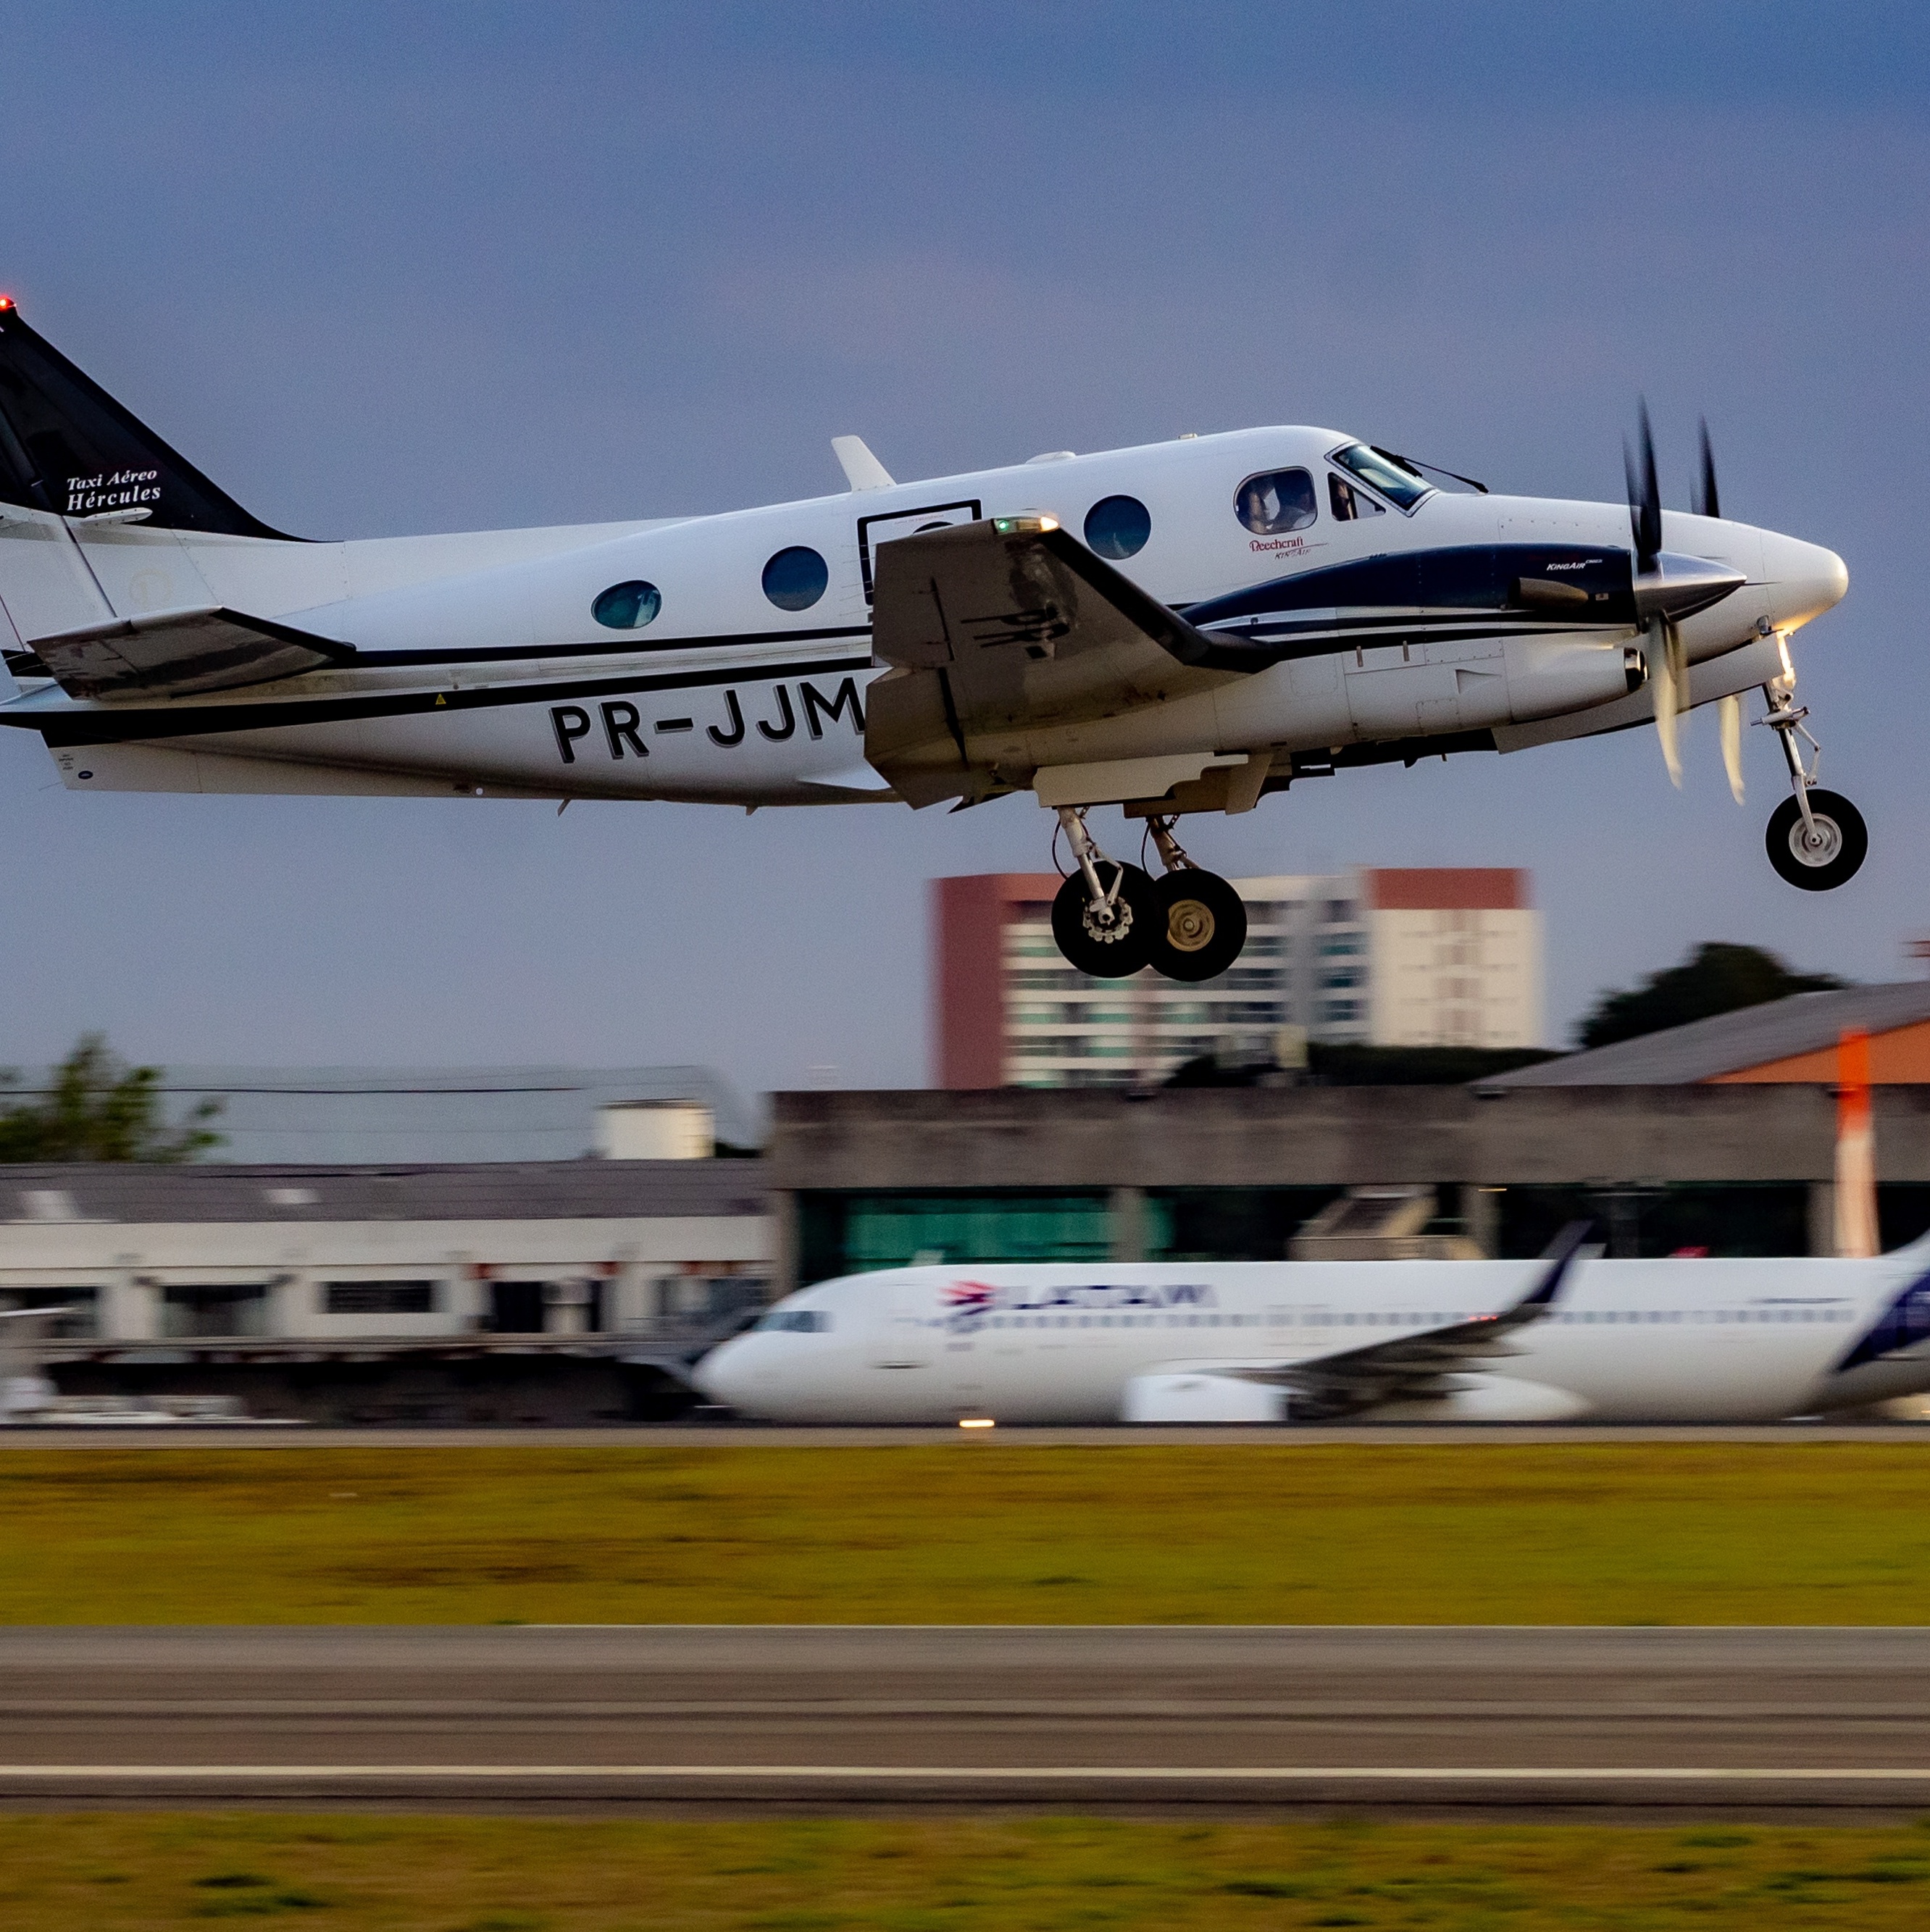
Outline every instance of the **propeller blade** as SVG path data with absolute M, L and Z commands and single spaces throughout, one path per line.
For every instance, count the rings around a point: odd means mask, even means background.
M 1640 404 L 1641 461 L 1639 470 L 1625 438 L 1624 444 L 1625 472 L 1637 575 L 1647 575 L 1654 571 L 1661 547 L 1661 514 L 1656 461 L 1651 425 L 1644 398 Z
M 1719 496 L 1711 442 L 1706 418 L 1699 418 L 1700 476 L 1695 508 L 1697 514 L 1713 519 L 1720 518 Z
M 1650 626 L 1649 679 L 1652 706 L 1662 754 L 1672 784 L 1679 790 L 1682 782 L 1678 728 L 1679 711 L 1673 656 L 1665 624 L 1659 619 Z
M 1732 694 L 1720 700 L 1718 710 L 1723 761 L 1733 799 L 1739 805 L 1743 802 L 1745 795 L 1741 751 L 1742 724 L 1742 710 L 1740 696 Z

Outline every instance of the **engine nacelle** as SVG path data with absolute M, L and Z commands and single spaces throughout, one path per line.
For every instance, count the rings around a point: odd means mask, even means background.
M 1625 698 L 1642 688 L 1649 674 L 1644 652 L 1637 645 L 1550 637 L 1532 637 L 1509 640 L 1505 650 L 1510 719 L 1517 724 Z

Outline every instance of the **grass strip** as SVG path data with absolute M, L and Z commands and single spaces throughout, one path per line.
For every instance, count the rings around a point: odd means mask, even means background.
M 324 1815 L 90 1814 L 0 1816 L 0 1922 L 49 1932 L 97 1932 L 101 1926 L 196 1928 L 218 1920 L 275 1920 L 332 1932 L 632 1932 L 671 1926 L 690 1932 L 1029 1932 L 1029 1928 L 1430 1928 L 1443 1932 L 1508 1932 L 1508 1928 L 1777 1932 L 1782 1928 L 1920 1928 L 1930 1915 L 1930 1832 L 1920 1828 L 1314 1823 L 1190 1825 L 1077 1819 L 632 1822 Z
M 1930 1622 L 1930 1516 L 1922 1509 L 1925 1452 L 1913 1443 L 1020 1446 L 969 1438 L 946 1446 L 13 1450 L 0 1459 L 0 1622 L 18 1623 L 659 1622 L 1396 1623 L 1910 1624 Z

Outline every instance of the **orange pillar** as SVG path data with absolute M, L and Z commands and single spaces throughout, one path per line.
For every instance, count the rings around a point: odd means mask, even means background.
M 1854 1028 L 1841 1032 L 1838 1048 L 1838 1113 L 1835 1162 L 1835 1246 L 1838 1256 L 1872 1256 L 1879 1252 L 1868 1034 Z

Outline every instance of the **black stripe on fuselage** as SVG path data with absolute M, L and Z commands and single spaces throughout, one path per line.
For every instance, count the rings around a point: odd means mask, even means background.
M 668 637 L 646 639 L 632 632 L 618 640 L 527 646 L 381 650 L 359 650 L 353 662 L 356 666 L 391 668 L 554 659 L 560 658 L 636 655 L 645 652 L 704 650 L 777 644 L 796 645 L 869 637 L 869 626 L 860 625 L 817 629 L 694 637 Z
M 0 723 L 38 730 L 50 746 L 74 746 L 210 736 L 373 718 L 547 704 L 576 699 L 770 682 L 872 669 L 874 662 L 868 654 L 752 665 L 738 664 L 700 671 L 555 680 L 503 688 L 437 690 L 214 705 L 184 704 L 123 711 L 119 707 L 67 712 L 11 712 L 0 706 Z
M 1336 619 L 1300 622 L 1256 621 L 1248 625 L 1220 625 L 1203 633 L 1210 638 L 1235 638 L 1266 650 L 1271 661 L 1279 662 L 1397 644 L 1479 642 L 1531 636 L 1622 634 L 1628 627 L 1592 620 L 1568 622 L 1540 615 L 1472 622 L 1459 613 L 1452 620 L 1430 614 L 1391 620 L 1384 615 L 1355 619 Z

